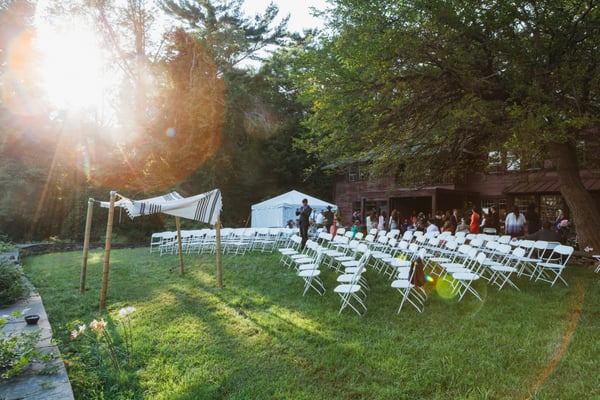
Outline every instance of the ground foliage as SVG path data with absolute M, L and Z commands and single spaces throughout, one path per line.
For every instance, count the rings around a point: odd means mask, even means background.
M 327 291 L 322 297 L 312 292 L 302 297 L 303 282 L 292 271 L 280 266 L 277 255 L 224 256 L 224 288 L 216 289 L 215 255 L 186 255 L 186 275 L 178 274 L 178 257 L 150 255 L 146 249 L 112 251 L 107 314 L 97 313 L 103 252 L 90 252 L 86 293 L 78 293 L 81 253 L 63 253 L 27 258 L 24 269 L 40 292 L 61 351 L 66 355 L 69 374 L 77 398 L 178 399 L 319 399 L 348 398 L 409 399 L 486 398 L 521 399 L 592 398 L 599 395 L 597 380 L 597 346 L 599 282 L 589 267 L 569 266 L 564 274 L 570 286 L 532 283 L 524 279 L 517 280 L 520 292 L 507 287 L 501 291 L 480 284 L 476 287 L 484 296 L 483 303 L 469 296 L 460 303 L 431 292 L 422 315 L 407 306 L 398 316 L 399 294 L 390 287 L 389 281 L 371 270 L 365 273 L 371 287 L 367 299 L 368 312 L 362 318 L 347 310 L 338 316 L 340 300 L 333 290 L 336 275 L 331 271 L 322 272 Z M 134 369 L 116 374 L 102 362 L 101 357 L 68 337 L 74 321 L 87 321 L 96 318 L 116 319 L 118 310 L 132 305 L 137 310 L 132 316 Z

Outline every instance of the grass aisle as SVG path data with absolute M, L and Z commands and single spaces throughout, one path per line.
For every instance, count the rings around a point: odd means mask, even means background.
M 333 291 L 336 275 L 331 271 L 322 272 L 327 291 L 322 298 L 313 291 L 302 297 L 303 281 L 278 263 L 278 255 L 223 256 L 224 288 L 216 289 L 215 256 L 185 256 L 186 276 L 178 276 L 178 257 L 150 255 L 147 249 L 112 250 L 108 295 L 108 313 L 98 314 L 103 251 L 89 252 L 87 293 L 79 294 L 81 252 L 62 253 L 26 258 L 23 269 L 41 294 L 60 349 L 66 356 L 70 377 L 77 399 L 526 399 L 579 399 L 600 396 L 598 336 L 600 325 L 600 278 L 589 268 L 569 267 L 565 274 L 569 287 L 519 281 L 520 292 L 507 287 L 500 292 L 478 281 L 477 289 L 485 296 L 483 302 L 467 296 L 461 303 L 431 292 L 422 315 L 406 305 L 399 317 L 396 313 L 400 297 L 385 278 L 372 271 L 365 273 L 371 287 L 366 303 L 368 311 L 361 319 L 348 308 L 339 316 L 340 299 Z M 134 306 L 133 323 L 133 368 L 115 372 L 106 359 L 84 341 L 69 339 L 71 328 L 99 317 L 115 321 L 121 307 Z

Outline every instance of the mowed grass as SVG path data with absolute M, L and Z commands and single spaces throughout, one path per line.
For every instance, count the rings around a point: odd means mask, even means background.
M 600 366 L 598 333 L 600 326 L 600 284 L 591 267 L 571 266 L 564 273 L 568 286 L 517 280 L 520 291 L 507 287 L 500 291 L 479 281 L 476 286 L 484 301 L 467 296 L 463 301 L 445 298 L 429 283 L 430 294 L 422 315 L 408 305 L 397 315 L 400 296 L 387 279 L 370 270 L 365 273 L 371 287 L 366 302 L 369 311 L 361 318 L 348 308 L 339 316 L 340 298 L 333 292 L 336 274 L 328 269 L 322 272 L 327 291 L 322 297 L 311 291 L 302 297 L 303 281 L 290 270 L 281 266 L 277 254 L 254 254 L 223 257 L 223 288 L 217 289 L 215 255 L 185 255 L 185 275 L 179 276 L 178 257 L 150 255 L 147 248 L 111 251 L 107 313 L 98 313 L 104 251 L 90 251 L 86 293 L 79 293 L 82 254 L 78 251 L 25 258 L 24 270 L 41 294 L 56 338 L 70 366 L 68 371 L 77 399 L 528 399 L 581 399 L 600 398 Z M 82 341 L 68 338 L 74 320 L 87 322 L 100 317 L 115 319 L 120 308 L 134 305 L 133 323 L 134 345 L 134 368 L 129 372 L 117 374 L 84 351 Z

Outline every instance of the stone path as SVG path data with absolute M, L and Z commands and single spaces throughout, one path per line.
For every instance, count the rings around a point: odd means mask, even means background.
M 0 380 L 0 400 L 70 400 L 74 399 L 71 385 L 62 359 L 58 358 L 51 363 L 56 371 L 47 375 L 39 373 L 43 366 L 34 364 L 24 374 L 9 380 Z M 52 332 L 40 295 L 33 291 L 28 299 L 20 301 L 8 307 L 0 308 L 0 316 L 9 315 L 13 312 L 29 309 L 26 314 L 37 314 L 41 316 L 37 325 L 27 325 L 23 317 L 7 322 L 2 329 L 7 332 L 24 332 L 34 330 L 41 330 L 41 337 L 36 350 L 44 354 L 50 352 L 58 356 L 60 353 L 56 345 L 52 344 Z

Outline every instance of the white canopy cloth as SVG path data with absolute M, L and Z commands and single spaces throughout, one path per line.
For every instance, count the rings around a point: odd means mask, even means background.
M 161 213 L 208 223 L 215 225 L 222 208 L 222 199 L 220 189 L 214 189 L 212 191 L 185 198 L 175 191 L 161 196 L 142 200 L 131 200 L 117 193 L 119 200 L 115 202 L 115 207 L 122 207 L 132 219 L 139 216 Z M 101 207 L 110 208 L 110 202 L 101 202 Z
M 316 213 L 323 211 L 330 205 L 333 209 L 337 209 L 336 205 L 298 191 L 293 190 L 257 204 L 252 205 L 251 210 L 251 227 L 284 227 L 289 220 L 296 220 L 295 212 L 301 205 L 302 199 L 307 198 L 308 204 L 313 210 Z

